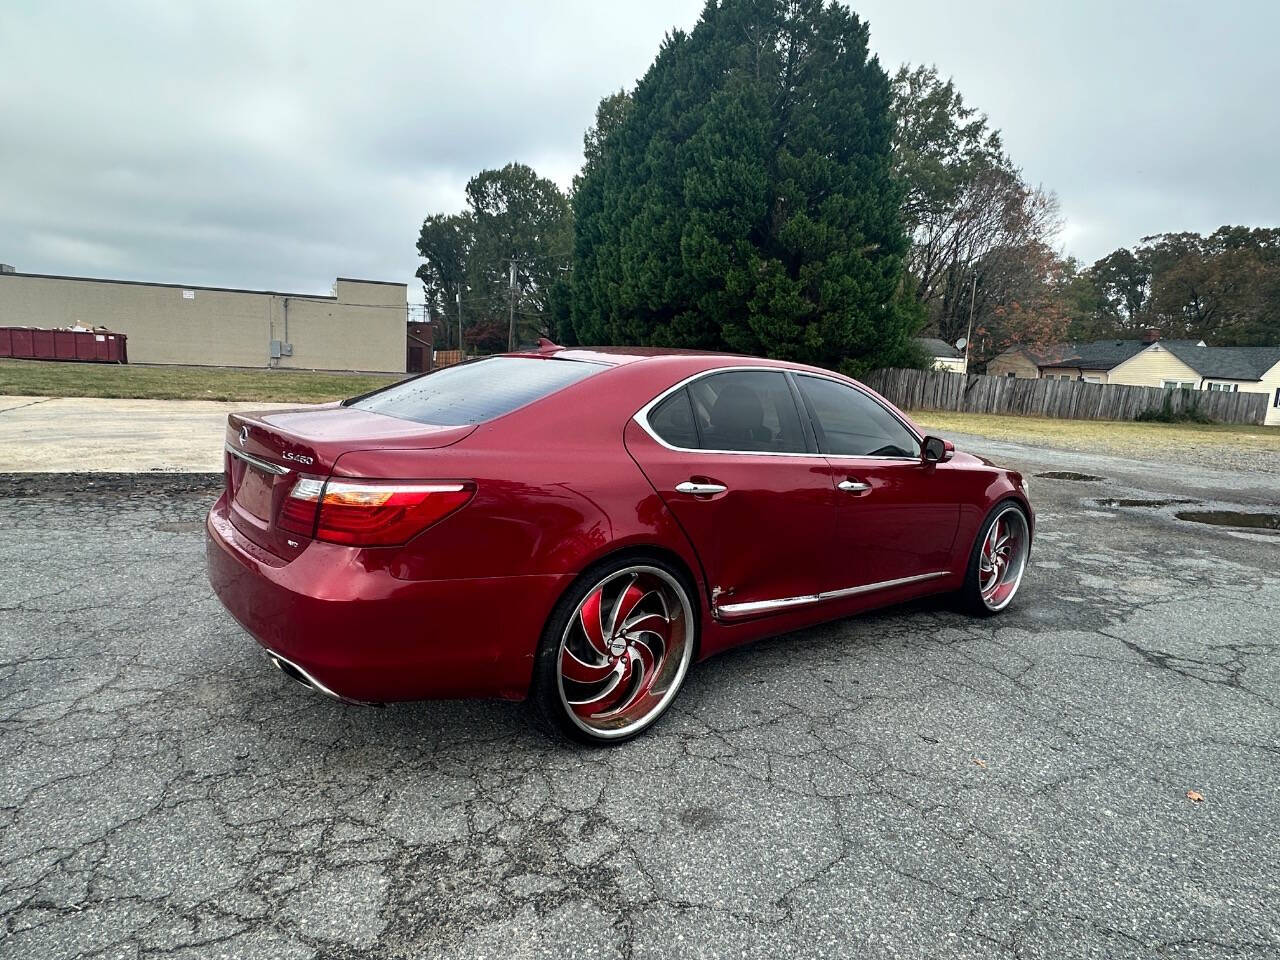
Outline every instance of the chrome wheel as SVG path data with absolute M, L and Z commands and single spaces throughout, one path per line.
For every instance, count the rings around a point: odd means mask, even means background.
M 571 722 L 594 738 L 627 737 L 655 720 L 678 690 L 693 653 L 693 613 L 683 586 L 667 572 L 654 566 L 636 565 L 608 574 L 587 592 L 567 624 L 558 650 L 558 684 L 561 701 Z
M 1011 602 L 1020 584 L 1029 554 L 1030 538 L 1026 516 L 1018 506 L 1009 505 L 995 516 L 984 539 L 979 557 L 978 584 L 982 601 L 988 610 L 995 611 L 1001 610 Z

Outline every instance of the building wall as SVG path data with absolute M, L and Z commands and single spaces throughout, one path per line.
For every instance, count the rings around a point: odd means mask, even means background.
M 987 366 L 987 374 L 993 376 L 1006 376 L 1012 373 L 1015 377 L 1033 379 L 1039 378 L 1040 372 L 1037 366 L 1021 350 L 1011 350 L 1000 354 L 991 360 Z
M 964 358 L 936 357 L 934 359 L 933 369 L 949 372 L 962 373 L 966 373 L 966 363 Z
M 73 325 L 102 326 L 128 335 L 128 351 L 131 362 L 152 363 L 404 372 L 405 360 L 406 285 L 338 278 L 333 297 L 4 273 L 0 275 L 0 326 L 64 327 Z M 272 339 L 292 343 L 293 353 L 272 364 L 269 347 Z
M 1083 371 L 1079 368 L 1073 367 L 1045 367 L 1040 369 L 1040 378 L 1059 380 L 1065 378 L 1069 380 L 1079 380 L 1086 373 L 1093 378 L 1099 378 L 1098 382 L 1106 383 L 1106 371 Z
M 1280 426 L 1280 408 L 1277 404 L 1277 391 L 1280 391 L 1280 363 L 1276 363 L 1263 377 L 1261 382 L 1249 384 L 1241 383 L 1239 387 L 1240 391 L 1251 390 L 1258 390 L 1264 392 L 1268 395 L 1268 404 L 1265 424 L 1269 426 Z
M 1201 386 L 1201 376 L 1166 349 L 1156 343 L 1111 369 L 1108 382 L 1132 385 L 1161 387 L 1165 380 L 1193 383 L 1197 389 Z
M 1220 378 L 1207 378 L 1202 384 L 1202 389 L 1208 390 L 1208 383 L 1233 384 L 1239 392 L 1264 393 L 1268 397 L 1265 426 L 1280 426 L 1280 406 L 1276 405 L 1277 392 L 1280 388 L 1280 362 L 1266 372 L 1261 381 L 1245 381 Z

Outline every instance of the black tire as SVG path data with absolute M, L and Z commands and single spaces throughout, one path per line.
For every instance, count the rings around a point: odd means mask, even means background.
M 1030 554 L 1030 522 L 1025 510 L 1017 500 L 1010 498 L 995 504 L 984 519 L 971 549 L 964 582 L 959 595 L 960 604 L 965 611 L 975 616 L 988 617 L 996 615 L 1007 609 L 1016 597 Z M 994 604 L 983 591 L 983 578 L 991 575 L 989 571 L 983 569 L 984 547 L 994 525 L 999 521 L 1007 519 L 1013 526 L 1020 520 L 1020 535 L 1023 539 L 1019 546 L 1020 552 L 1016 570 L 1002 575 L 1011 579 L 999 581 L 1002 587 L 1012 586 L 1007 595 Z
M 545 625 L 535 660 L 528 704 L 534 722 L 546 732 L 579 743 L 602 746 L 626 742 L 650 728 L 663 715 L 678 694 L 697 648 L 700 609 L 695 589 L 681 570 L 655 556 L 630 554 L 604 560 L 585 571 L 557 603 Z M 637 701 L 635 707 L 650 706 L 643 714 L 627 720 L 622 714 L 599 721 L 575 711 L 569 702 L 576 696 L 590 698 L 596 689 L 616 690 L 625 684 Z M 621 614 L 622 595 L 633 587 L 645 597 L 629 609 L 653 611 L 650 615 L 616 616 L 625 623 L 643 620 L 656 625 L 659 607 L 667 614 L 666 632 L 641 630 L 633 643 L 610 628 L 611 616 Z M 612 673 L 582 685 L 562 676 L 568 646 L 570 662 L 579 662 L 573 651 L 604 661 L 582 665 L 586 670 L 625 671 L 625 679 L 608 688 Z M 599 590 L 595 605 L 599 612 L 600 632 L 610 657 L 600 656 L 594 646 L 584 648 L 587 599 Z M 644 693 L 634 692 L 645 684 L 646 675 L 652 678 Z M 615 655 L 610 643 L 626 647 Z M 661 658 L 653 652 L 661 647 Z M 658 680 L 666 681 L 654 690 Z

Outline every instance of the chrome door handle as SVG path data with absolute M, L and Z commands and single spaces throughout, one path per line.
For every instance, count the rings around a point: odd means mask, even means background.
M 851 479 L 847 479 L 838 483 L 838 489 L 848 492 L 863 492 L 871 490 L 871 485 L 867 483 Z
M 727 487 L 721 484 L 715 483 L 701 483 L 690 481 L 685 481 L 676 485 L 675 490 L 680 493 L 684 494 L 701 495 L 709 495 L 718 494 L 726 492 Z

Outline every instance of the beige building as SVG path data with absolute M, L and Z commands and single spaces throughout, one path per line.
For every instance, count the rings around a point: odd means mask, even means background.
M 404 372 L 406 355 L 407 284 L 338 278 L 329 296 L 21 273 L 0 269 L 0 326 L 65 327 L 103 327 L 126 334 L 129 361 L 139 363 Z
M 1174 389 L 1262 393 L 1268 397 L 1265 425 L 1280 425 L 1280 347 L 1211 347 L 1198 340 L 1161 340 L 1154 330 L 1144 340 L 1114 340 L 1052 346 L 1038 351 L 1017 347 L 1000 354 L 987 365 L 989 375 L 1072 380 Z
M 1040 378 L 1039 355 L 1021 347 L 1015 347 L 1002 352 L 987 363 L 987 374 L 992 376 L 1036 379 Z

